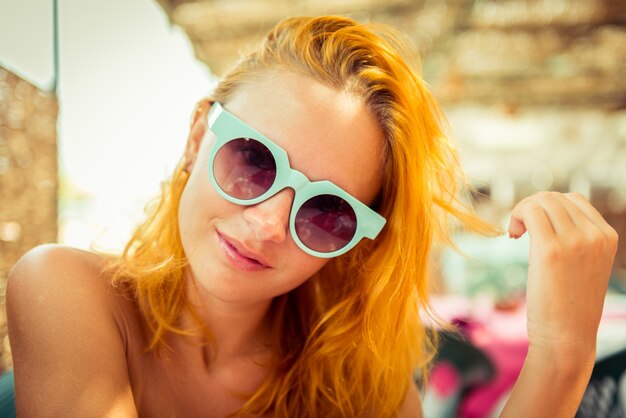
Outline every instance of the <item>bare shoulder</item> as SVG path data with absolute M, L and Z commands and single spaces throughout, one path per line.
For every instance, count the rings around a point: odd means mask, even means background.
M 7 303 L 19 309 L 22 302 L 35 302 L 51 314 L 65 310 L 93 309 L 104 310 L 111 314 L 119 324 L 128 313 L 122 290 L 112 286 L 110 278 L 104 271 L 106 261 L 103 257 L 95 253 L 75 248 L 54 244 L 46 244 L 31 249 L 18 261 L 9 273 L 7 288 Z M 107 325 L 106 324 L 92 324 L 97 327 Z M 124 339 L 126 335 L 121 332 L 120 336 Z M 65 305 L 59 304 L 66 301 Z
M 105 285 L 105 280 L 95 280 L 105 263 L 102 257 L 94 253 L 74 248 L 55 244 L 46 244 L 34 248 L 27 252 L 15 265 L 9 274 L 12 285 L 21 285 L 25 282 L 31 283 L 35 282 L 42 286 L 57 284 L 67 280 L 76 280 L 80 276 L 79 282 L 74 284 L 89 286 Z
M 403 404 L 399 414 L 399 418 L 423 418 L 422 411 L 421 402 L 418 390 L 416 386 L 411 379 L 411 383 L 408 390 Z
M 136 416 L 126 365 L 124 342 L 116 317 L 119 306 L 108 280 L 102 273 L 105 260 L 93 253 L 57 245 L 45 245 L 33 249 L 19 260 L 9 274 L 7 286 L 7 311 L 9 336 L 15 369 L 16 403 L 18 414 L 31 417 L 58 416 Z

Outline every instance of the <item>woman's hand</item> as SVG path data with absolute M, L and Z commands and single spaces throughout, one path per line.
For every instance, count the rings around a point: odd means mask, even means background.
M 509 229 L 510 236 L 518 238 L 527 231 L 530 236 L 530 247 L 527 295 L 529 352 L 557 352 L 573 361 L 584 357 L 595 356 L 596 337 L 610 274 L 618 242 L 617 233 L 590 204 L 582 195 L 575 193 L 540 192 L 521 201 L 513 209 Z
M 529 351 L 520 375 L 500 417 L 505 418 L 531 417 L 542 418 L 574 417 L 587 386 L 595 360 L 596 338 L 613 261 L 617 247 L 618 238 L 616 233 L 582 195 L 541 192 L 523 200 L 514 207 L 509 227 L 509 235 L 519 237 L 527 231 L 530 236 L 530 248 L 527 298 Z

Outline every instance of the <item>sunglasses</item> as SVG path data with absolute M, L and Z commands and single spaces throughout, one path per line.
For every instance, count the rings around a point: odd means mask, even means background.
M 338 256 L 350 250 L 364 237 L 374 239 L 386 223 L 386 219 L 330 181 L 311 181 L 301 172 L 291 168 L 286 151 L 226 110 L 218 102 L 214 102 L 208 116 L 208 125 L 216 137 L 209 156 L 209 177 L 214 188 L 225 200 L 242 205 L 253 205 L 268 199 L 286 187 L 292 188 L 295 193 L 292 204 L 289 223 L 291 235 L 294 241 L 304 252 L 317 257 L 328 258 Z

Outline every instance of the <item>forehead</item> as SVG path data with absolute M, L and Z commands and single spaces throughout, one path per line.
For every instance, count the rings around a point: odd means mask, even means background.
M 305 174 L 311 180 L 330 180 L 365 203 L 372 202 L 382 183 L 382 169 L 384 136 L 378 123 L 361 100 L 347 93 L 322 84 L 307 76 L 286 72 L 273 71 L 248 82 L 224 103 L 226 109 L 286 150 L 292 166 Z

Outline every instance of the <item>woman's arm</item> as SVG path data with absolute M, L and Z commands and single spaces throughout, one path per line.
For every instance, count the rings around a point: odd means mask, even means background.
M 547 418 L 574 417 L 592 371 L 595 359 L 596 338 L 613 261 L 617 248 L 618 238 L 616 233 L 582 195 L 543 192 L 522 200 L 513 210 L 508 232 L 516 238 L 527 232 L 531 236 L 527 296 L 529 351 L 521 373 L 501 416 Z
M 575 415 L 589 380 L 594 363 L 595 356 L 588 353 L 566 353 L 558 350 L 551 352 L 541 352 L 535 351 L 531 348 L 524 364 L 522 370 L 509 399 L 500 417 L 504 418 L 513 417 L 566 417 L 571 418 Z
M 137 417 L 130 387 L 122 339 L 108 301 L 106 283 L 98 276 L 99 272 L 92 263 L 87 262 L 80 251 L 56 246 L 43 246 L 31 251 L 20 260 L 9 274 L 7 289 L 7 304 L 8 326 L 15 371 L 16 404 L 18 416 L 31 417 Z

